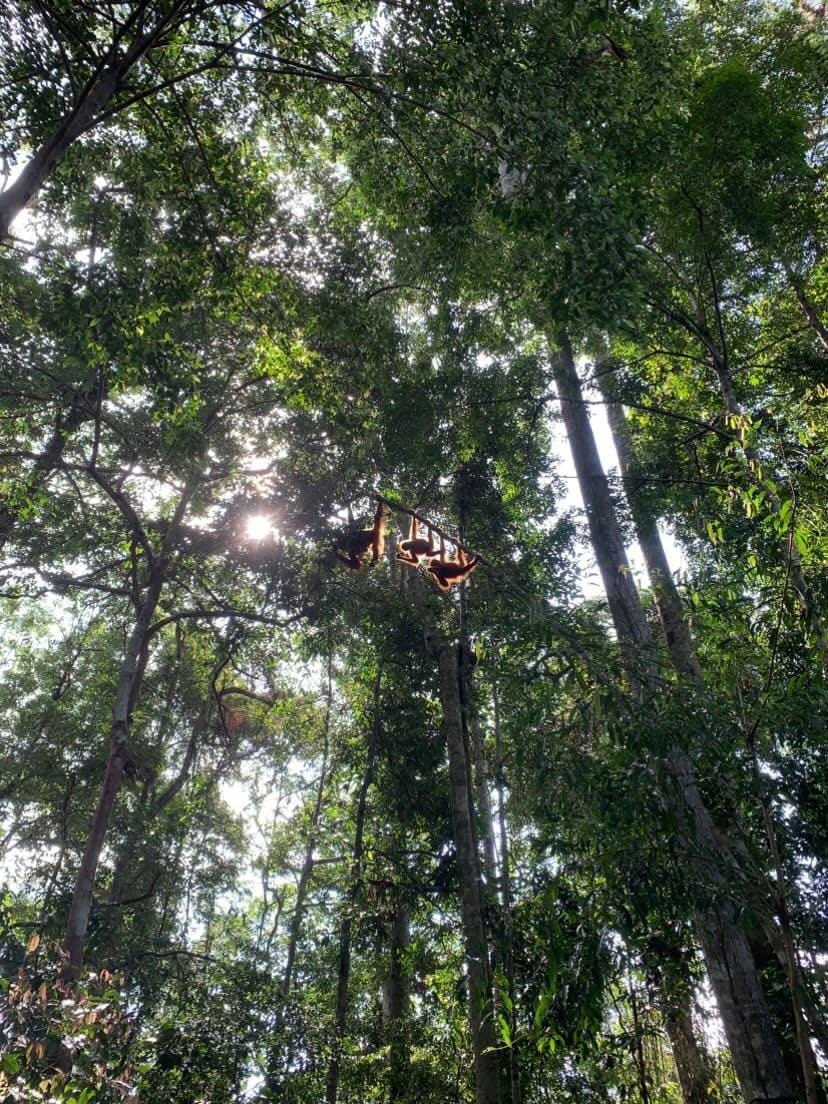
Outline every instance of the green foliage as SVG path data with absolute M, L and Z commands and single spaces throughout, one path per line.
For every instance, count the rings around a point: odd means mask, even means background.
M 41 944 L 36 934 L 29 941 L 25 960 L 13 978 L 3 980 L 0 1010 L 0 1093 L 5 1101 L 53 1100 L 66 1104 L 113 1104 L 132 1092 L 132 1070 L 129 1056 L 136 1025 L 123 989 L 124 978 L 115 978 L 105 970 L 86 974 L 77 982 L 67 982 L 62 975 L 65 964 L 56 945 Z
M 616 1100 L 678 1104 L 661 1000 L 665 980 L 691 998 L 704 984 L 694 928 L 720 887 L 707 854 L 678 816 L 666 759 L 677 745 L 692 755 L 701 793 L 734 857 L 725 888 L 754 943 L 780 910 L 779 879 L 813 1008 L 825 1004 L 826 884 L 825 687 L 820 637 L 826 606 L 826 333 L 824 102 L 826 55 L 819 30 L 782 4 L 599 2 L 389 5 L 188 3 L 171 5 L 11 4 L 0 16 L 0 157 L 17 167 L 54 132 L 106 55 L 165 19 L 91 126 L 56 162 L 0 260 L 0 649 L 0 805 L 4 861 L 0 1091 L 9 1100 L 318 1103 L 338 1062 L 340 1100 L 473 1101 L 474 1069 L 441 690 L 433 639 L 472 639 L 473 667 L 460 701 L 480 858 L 492 832 L 496 859 L 480 883 L 492 976 L 503 1098 L 513 1064 L 527 1104 Z M 668 527 L 682 551 L 678 593 L 704 679 L 692 687 L 672 669 L 658 619 L 658 585 L 640 587 L 655 644 L 633 656 L 614 638 L 604 597 L 596 597 L 572 472 L 562 463 L 549 349 L 566 332 L 577 352 L 589 409 L 616 399 L 626 410 L 630 467 L 609 488 L 629 544 L 640 512 Z M 417 512 L 485 557 L 463 592 L 444 596 L 392 554 L 407 517 L 392 510 L 383 561 L 352 575 L 331 554 L 336 534 L 371 517 L 376 493 Z M 63 933 L 113 750 L 126 762 L 93 871 L 84 976 L 70 985 L 51 946 Z M 760 967 L 791 1069 L 797 1061 L 785 976 L 771 954 Z M 711 1033 L 710 1099 L 737 1099 L 726 1050 Z

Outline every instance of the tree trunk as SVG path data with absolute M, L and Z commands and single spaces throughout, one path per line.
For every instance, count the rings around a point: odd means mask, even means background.
M 623 407 L 608 395 L 605 376 L 597 372 L 599 387 L 606 401 L 606 411 L 618 459 L 623 483 L 635 526 L 637 540 L 642 552 L 671 661 L 677 672 L 691 683 L 701 682 L 701 671 L 685 616 L 681 598 L 674 582 L 656 521 L 647 509 L 643 507 L 632 477 L 634 462 Z
M 163 572 L 157 564 L 126 647 L 118 678 L 110 734 L 110 754 L 92 824 L 83 853 L 79 872 L 75 884 L 67 921 L 64 945 L 67 956 L 66 976 L 77 977 L 81 970 L 96 873 L 116 797 L 129 759 L 128 742 L 131 708 L 137 698 L 144 667 L 140 657 L 145 653 L 150 624 L 159 600 L 163 583 Z
M 512 901 L 510 855 L 505 813 L 504 778 L 504 763 L 501 736 L 499 699 L 496 680 L 492 679 L 493 718 L 495 741 L 496 773 L 496 783 L 498 799 L 498 820 L 500 847 L 500 880 L 503 930 L 502 949 L 508 994 L 511 1005 L 507 1019 L 510 1031 L 509 1066 L 510 1094 L 511 1104 L 521 1104 L 521 1095 L 517 1033 L 517 1009 L 511 922 L 512 918 Z
M 628 994 L 632 1016 L 633 1028 L 630 1043 L 631 1058 L 636 1069 L 639 1088 L 640 1104 L 650 1104 L 650 1095 L 649 1090 L 650 1078 L 648 1074 L 643 1043 L 644 1029 L 639 1017 L 637 996 L 634 981 L 630 978 L 628 984 Z
M 816 1064 L 803 1009 L 804 986 L 798 959 L 788 905 L 788 894 L 776 830 L 768 804 L 762 794 L 763 783 L 756 753 L 755 736 L 753 731 L 747 741 L 751 753 L 755 786 L 758 794 L 775 873 L 776 909 L 779 919 L 783 962 L 787 977 L 807 1104 L 819 1104 L 816 1080 Z
M 591 539 L 613 621 L 620 645 L 633 663 L 641 664 L 641 651 L 649 648 L 652 643 L 650 631 L 640 605 L 605 473 L 602 466 L 582 394 L 571 348 L 567 338 L 563 337 L 560 342 L 560 349 L 551 360 L 564 424 L 588 521 Z
M 13 184 L 0 193 L 0 243 L 8 238 L 12 221 L 35 199 L 53 171 L 59 165 L 74 142 L 94 126 L 100 113 L 104 110 L 128 73 L 151 47 L 166 25 L 168 17 L 162 16 L 157 25 L 145 34 L 136 36 L 122 57 L 118 58 L 116 42 L 99 62 L 95 72 L 75 104 L 31 158 Z
M 64 118 L 53 133 L 33 155 L 13 184 L 0 194 L 0 241 L 8 238 L 11 224 L 18 214 L 34 200 L 54 169 L 62 160 L 74 141 L 92 125 L 97 114 L 108 102 L 115 91 L 122 76 L 120 70 L 113 67 L 103 72 L 94 85 L 81 100 Z
M 693 1022 L 691 1006 L 691 992 L 685 981 L 664 973 L 659 986 L 660 1010 L 670 1044 L 684 1104 L 709 1104 L 712 1093 L 712 1077 L 707 1054 L 699 1043 Z
M 327 778 L 330 731 L 330 722 L 333 692 L 332 651 L 328 657 L 327 688 L 326 710 L 323 725 L 323 756 L 319 784 L 309 830 L 290 928 L 289 938 L 283 982 L 283 993 L 285 998 L 289 997 L 298 942 L 305 910 L 305 903 L 313 871 L 313 856 L 316 845 Z
M 326 1104 L 336 1104 L 341 1066 L 341 1055 L 347 1027 L 347 1009 L 350 973 L 351 951 L 351 936 L 354 910 L 361 886 L 364 837 L 368 792 L 372 783 L 374 763 L 381 735 L 380 696 L 382 676 L 382 663 L 377 668 L 374 686 L 373 719 L 363 778 L 358 797 L 357 804 L 349 890 L 344 903 L 344 911 L 340 927 L 338 972 L 334 1022 L 335 1032 L 333 1053 L 329 1063 L 326 1082 Z
M 642 503 L 632 482 L 633 456 L 623 408 L 620 403 L 613 401 L 607 390 L 605 376 L 597 372 L 599 387 L 607 403 L 606 408 L 626 495 L 633 517 L 638 542 L 643 554 L 670 659 L 677 673 L 691 683 L 701 684 L 702 675 L 678 590 L 675 585 L 656 521 Z M 690 1011 L 690 994 L 678 980 L 664 975 L 660 985 L 661 1009 L 678 1076 L 684 1104 L 707 1104 L 712 1086 L 710 1069 L 705 1055 L 697 1040 Z
M 493 818 L 488 782 L 488 769 L 478 719 L 471 698 L 472 649 L 470 639 L 464 633 L 459 637 L 458 650 L 458 668 L 461 711 L 466 744 L 471 762 L 472 786 L 472 800 L 476 802 L 479 815 L 476 825 L 476 834 L 482 842 L 483 860 L 487 893 L 494 895 L 497 882 L 497 863 L 494 839 Z
M 803 1013 L 806 1018 L 808 1031 L 815 1037 L 822 1052 L 828 1056 L 828 1024 L 823 1010 L 810 992 L 800 974 L 799 999 Z M 788 957 L 782 932 L 771 916 L 761 915 L 761 934 L 753 938 L 754 957 L 759 958 L 760 952 L 755 948 L 760 947 L 767 953 L 774 954 L 785 971 L 789 970 Z
M 393 1104 L 406 1098 L 409 1082 L 409 1054 L 406 1039 L 406 1027 L 409 999 L 409 985 L 404 963 L 404 956 L 410 940 L 409 908 L 402 892 L 397 892 L 394 911 L 389 924 L 389 947 L 388 970 L 383 989 L 383 1030 L 389 1049 L 389 1101 Z
M 667 768 L 676 783 L 702 853 L 711 861 L 714 886 L 712 897 L 695 915 L 703 954 L 722 1018 L 741 1090 L 747 1103 L 772 1099 L 793 1099 L 781 1052 L 745 933 L 736 921 L 736 909 L 727 894 L 727 878 L 721 867 L 718 837 L 697 787 L 690 758 L 678 748 L 667 756 Z M 565 338 L 553 358 L 553 369 L 561 401 L 563 417 L 589 522 L 593 545 L 620 645 L 626 645 L 631 662 L 652 643 L 649 629 L 632 580 L 620 530 L 582 396 L 571 348 Z M 692 873 L 701 870 L 691 839 L 683 841 Z M 646 655 L 639 667 L 646 677 L 652 668 Z
M 438 661 L 440 693 L 447 740 L 451 811 L 460 889 L 460 905 L 466 960 L 470 1022 L 476 1085 L 476 1104 L 499 1104 L 499 1075 L 486 937 L 483 919 L 481 881 L 475 844 L 467 778 L 468 774 L 459 694 L 458 649 L 455 643 L 441 640 L 435 629 L 431 628 L 426 633 L 427 645 Z
M 691 682 L 701 684 L 701 671 L 686 621 L 680 597 L 673 581 L 656 523 L 651 514 L 643 507 L 631 483 L 630 474 L 633 467 L 632 450 L 622 406 L 608 396 L 604 374 L 598 372 L 599 386 L 607 402 L 607 413 L 631 510 L 658 608 L 671 660 L 678 673 Z M 754 782 L 776 871 L 782 947 L 782 960 L 788 976 L 794 1023 L 808 1104 L 816 1104 L 814 1058 L 803 1014 L 804 989 L 787 916 L 787 899 L 772 819 L 762 792 L 761 776 L 755 761 L 755 749 L 749 747 L 754 757 Z M 727 391 L 734 402 L 732 387 Z M 692 1027 L 692 1021 L 685 1018 L 686 1023 Z

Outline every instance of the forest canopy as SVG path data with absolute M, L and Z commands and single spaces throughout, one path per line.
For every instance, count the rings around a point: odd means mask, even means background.
M 8 0 L 0 14 L 0 1102 L 77 1104 L 824 1104 L 828 1091 L 828 514 L 828 207 L 828 27 L 820 0 L 400 0 Z

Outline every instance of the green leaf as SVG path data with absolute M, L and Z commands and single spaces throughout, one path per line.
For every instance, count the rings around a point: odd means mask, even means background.
M 11 1076 L 17 1075 L 21 1067 L 20 1057 L 13 1053 L 8 1053 L 2 1057 L 2 1066 L 5 1073 Z

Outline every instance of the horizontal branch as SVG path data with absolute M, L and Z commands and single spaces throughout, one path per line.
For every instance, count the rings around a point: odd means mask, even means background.
M 259 702 L 269 706 L 273 705 L 278 701 L 284 699 L 284 694 L 274 693 L 267 695 L 257 693 L 243 687 L 232 686 L 222 688 L 217 691 L 216 696 L 219 699 L 229 696 L 236 696 L 241 697 Z
M 147 633 L 147 638 L 153 636 L 163 628 L 183 620 L 196 620 L 201 619 L 212 620 L 226 618 L 232 618 L 270 625 L 274 627 L 285 627 L 299 620 L 304 614 L 298 614 L 283 620 L 252 612 L 233 608 L 223 608 L 215 610 L 183 610 L 159 620 L 150 627 Z
M 478 556 L 480 565 L 496 571 L 495 565 L 450 534 L 423 516 L 419 512 L 378 494 L 373 497 L 379 502 L 384 504 L 394 511 L 405 514 L 416 519 L 420 523 L 443 539 L 462 551 L 469 557 Z
M 607 406 L 612 401 L 618 401 L 621 405 L 645 412 L 652 415 L 659 416 L 689 424 L 697 427 L 706 432 L 714 434 L 729 442 L 737 441 L 737 437 L 707 422 L 677 412 L 648 405 L 624 398 L 616 400 L 597 399 L 591 400 L 583 398 L 579 400 L 570 400 L 574 405 L 595 406 Z

